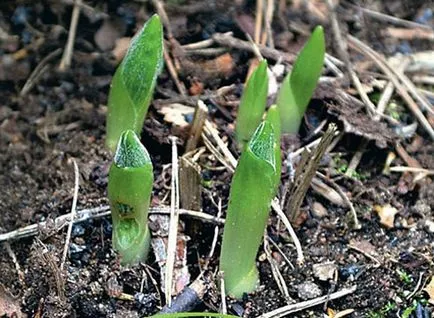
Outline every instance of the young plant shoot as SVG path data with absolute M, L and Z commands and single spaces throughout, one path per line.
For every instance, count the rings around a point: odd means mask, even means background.
M 136 135 L 132 130 L 127 130 L 121 135 L 113 161 L 109 172 L 108 193 L 111 208 L 113 227 L 113 231 L 112 238 L 114 249 L 119 252 L 122 264 L 133 264 L 146 259 L 148 253 L 150 241 L 150 232 L 148 228 L 148 211 L 153 183 L 153 168 L 149 154 Z
M 275 150 L 276 170 L 276 176 L 277 180 L 276 181 L 278 185 L 280 184 L 281 174 L 281 167 L 282 163 L 281 156 L 280 142 L 281 136 L 281 121 L 279 109 L 277 105 L 273 105 L 268 109 L 265 120 L 271 124 L 273 128 L 274 132 L 276 146 Z
M 163 32 L 161 23 L 158 15 L 154 15 L 147 22 L 142 29 L 132 40 L 125 57 L 117 69 L 111 83 L 111 87 L 108 99 L 108 105 L 106 146 L 113 152 L 116 148 L 117 143 L 122 132 L 129 129 L 135 131 L 139 136 L 144 122 L 156 83 L 157 78 L 161 70 L 163 63 Z
M 325 47 L 324 32 L 322 26 L 317 26 L 306 44 L 299 54 L 294 64 L 291 72 L 285 78 L 281 86 L 277 100 L 277 104 L 280 109 L 281 122 L 282 124 L 281 128 L 283 133 L 297 134 L 303 117 L 309 102 L 317 85 L 318 80 L 320 76 L 324 61 L 325 51 Z
M 266 60 L 262 60 L 253 72 L 247 81 L 240 103 L 237 118 L 235 134 L 240 149 L 243 149 L 248 142 L 261 121 L 265 110 L 268 91 L 268 85 L 267 62 Z
M 224 230 L 222 247 L 220 257 L 220 267 L 223 272 L 226 292 L 233 297 L 241 298 L 244 293 L 248 293 L 255 290 L 259 281 L 258 272 L 255 261 L 267 221 L 271 202 L 277 191 L 276 144 L 273 127 L 269 122 L 265 121 L 259 125 L 239 160 L 231 185 L 229 202 Z

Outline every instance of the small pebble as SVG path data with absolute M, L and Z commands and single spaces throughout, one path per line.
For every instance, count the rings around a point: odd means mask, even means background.
M 94 281 L 89 284 L 89 285 L 91 292 L 94 295 L 98 295 L 102 293 L 102 288 L 100 284 L 96 281 Z
M 70 252 L 72 255 L 80 253 L 86 250 L 87 247 L 84 245 L 80 245 L 73 243 L 71 243 L 69 247 Z
M 76 225 L 73 225 L 72 232 L 72 237 L 80 236 L 84 235 L 85 231 L 85 229 L 82 225 L 78 224 L 74 224 Z
M 297 286 L 298 297 L 303 300 L 307 300 L 312 299 L 318 297 L 322 295 L 322 291 L 319 286 L 312 282 L 306 282 Z
M 139 303 L 142 306 L 150 309 L 154 306 L 157 299 L 156 295 L 153 293 L 146 294 L 138 292 L 134 296 L 134 298 L 138 304 Z
M 311 214 L 312 212 L 313 217 L 320 219 L 321 219 L 327 216 L 328 213 L 326 208 L 320 203 L 318 202 L 314 202 L 312 205 Z
M 75 239 L 74 237 L 74 242 L 78 245 L 85 245 L 85 240 L 81 237 L 76 237 Z

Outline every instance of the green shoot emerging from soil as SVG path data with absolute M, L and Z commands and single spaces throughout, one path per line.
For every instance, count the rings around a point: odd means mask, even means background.
M 324 32 L 322 26 L 316 27 L 307 43 L 299 54 L 293 66 L 292 72 L 288 74 L 282 83 L 277 100 L 277 104 L 280 109 L 282 127 L 282 133 L 289 133 L 294 134 L 298 133 L 301 122 L 309 102 L 317 85 L 318 80 L 320 76 L 323 65 L 325 53 L 325 49 Z
M 151 100 L 156 83 L 157 78 L 161 70 L 163 63 L 163 35 L 162 26 L 158 15 L 154 15 L 143 27 L 141 31 L 133 39 L 124 59 L 117 69 L 112 80 L 108 101 L 107 131 L 106 140 L 106 146 L 113 152 L 122 132 L 128 129 L 133 130 L 139 135 Z
M 262 60 L 253 72 L 247 81 L 240 103 L 238 113 L 235 133 L 239 148 L 243 149 L 248 142 L 261 121 L 263 114 L 265 110 L 268 91 L 268 85 L 267 62 L 266 60 Z
M 233 297 L 241 298 L 244 293 L 248 293 L 255 290 L 259 281 L 256 265 L 256 256 L 264 231 L 268 217 L 271 201 L 277 192 L 276 143 L 273 126 L 266 120 L 260 124 L 241 156 L 234 175 L 231 186 L 228 210 L 224 230 L 222 248 L 220 258 L 220 267 L 224 274 L 226 292 Z
M 136 135 L 133 131 L 127 129 L 121 136 L 117 148 L 114 159 L 109 172 L 108 193 L 112 213 L 113 229 L 112 239 L 114 248 L 120 253 L 122 264 L 133 264 L 146 259 L 148 253 L 150 241 L 150 235 L 147 223 L 149 204 L 152 190 L 153 180 L 153 169 L 149 154 Z

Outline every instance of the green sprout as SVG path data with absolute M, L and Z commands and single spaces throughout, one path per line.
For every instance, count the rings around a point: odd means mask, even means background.
M 241 156 L 232 180 L 229 202 L 223 236 L 222 247 L 220 257 L 220 268 L 224 273 L 224 279 L 226 292 L 233 297 L 241 298 L 244 293 L 248 293 L 255 290 L 259 281 L 258 271 L 256 267 L 256 256 L 267 222 L 271 202 L 277 191 L 276 142 L 272 125 L 265 120 L 257 128 Z
M 398 269 L 396 271 L 399 276 L 400 280 L 406 284 L 411 284 L 413 282 L 413 278 L 412 278 L 411 274 L 410 274 L 405 271 L 402 271 Z
M 367 313 L 367 317 L 370 318 L 383 318 L 392 314 L 391 312 L 397 309 L 397 307 L 396 303 L 392 302 L 389 302 L 383 306 L 380 310 L 376 311 L 374 311 L 372 310 Z
M 163 35 L 162 26 L 158 15 L 154 15 L 147 22 L 137 36 L 134 37 L 127 52 L 125 57 L 117 69 L 112 80 L 108 101 L 107 131 L 106 142 L 106 146 L 112 151 L 116 150 L 116 145 L 122 132 L 129 129 L 135 131 L 139 136 L 143 125 L 144 121 L 153 93 L 156 83 L 157 78 L 161 70 L 163 63 Z
M 124 264 L 133 264 L 146 259 L 148 253 L 150 241 L 150 232 L 147 224 L 148 212 L 153 182 L 153 169 L 151 160 L 147 151 L 133 131 L 127 130 L 121 135 L 113 161 L 109 171 L 108 194 L 111 210 L 113 225 L 113 233 L 112 237 L 114 249 L 118 251 L 121 256 L 121 262 Z
M 247 81 L 240 103 L 238 113 L 235 134 L 240 149 L 243 149 L 248 142 L 261 121 L 265 110 L 268 91 L 268 85 L 267 62 L 266 60 L 262 60 L 253 72 Z
M 412 317 L 412 313 L 416 311 L 418 304 L 417 300 L 415 299 L 414 299 L 411 305 L 410 305 L 404 309 L 401 315 L 402 318 L 407 318 Z
M 273 128 L 274 132 L 276 147 L 275 151 L 276 169 L 276 179 L 277 184 L 280 184 L 281 172 L 281 164 L 282 166 L 281 157 L 280 141 L 281 135 L 281 122 L 280 113 L 278 108 L 277 105 L 272 105 L 268 110 L 265 120 L 271 124 Z
M 313 32 L 310 38 L 298 56 L 293 66 L 292 70 L 285 78 L 280 89 L 277 99 L 277 104 L 281 111 L 282 133 L 297 134 L 303 117 L 309 102 L 313 94 L 320 76 L 324 62 L 325 50 L 324 32 L 322 26 L 317 26 Z

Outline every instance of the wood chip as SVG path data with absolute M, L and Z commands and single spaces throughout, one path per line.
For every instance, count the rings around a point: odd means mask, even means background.
M 380 223 L 386 227 L 389 228 L 393 228 L 394 226 L 394 221 L 395 217 L 398 212 L 398 210 L 394 207 L 392 207 L 389 203 L 388 205 L 382 206 L 378 205 L 374 206 L 374 210 L 376 211 L 380 218 Z
M 188 115 L 193 115 L 194 111 L 194 108 L 181 104 L 175 103 L 165 106 L 164 106 L 159 110 L 157 111 L 161 114 L 164 115 L 164 119 L 165 121 L 181 128 L 183 128 L 189 125 L 189 124 L 186 120 L 185 116 Z

